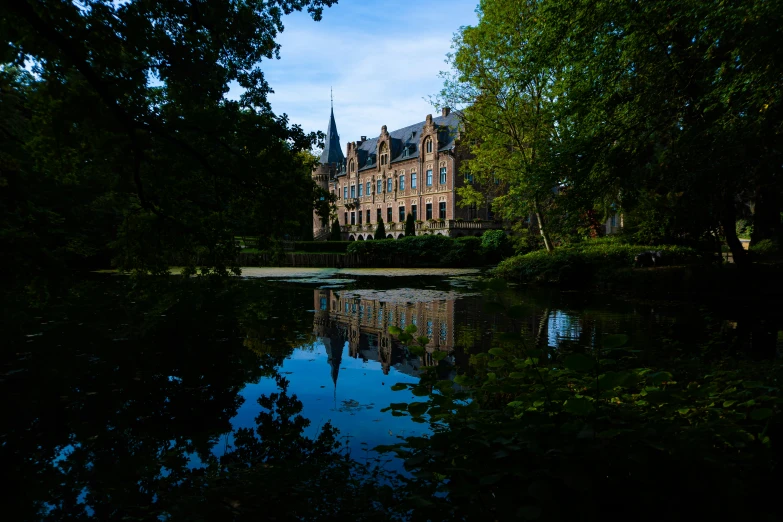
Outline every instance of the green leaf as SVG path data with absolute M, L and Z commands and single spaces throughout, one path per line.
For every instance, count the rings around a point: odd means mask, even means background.
M 407 385 L 403 383 L 397 383 L 390 387 L 392 391 L 400 391 L 408 389 Z
M 412 334 L 416 332 L 417 330 L 417 326 L 413 324 L 410 324 L 406 326 L 404 330 L 405 333 Z
M 611 350 L 618 348 L 626 344 L 629 339 L 627 335 L 623 334 L 616 334 L 607 336 L 602 339 L 602 346 L 604 349 Z
M 676 410 L 682 415 L 683 415 L 687 414 L 690 410 L 690 408 L 683 408 Z
M 582 398 L 573 398 L 566 401 L 564 405 L 564 410 L 577 415 L 586 415 L 590 414 L 593 410 L 593 405 L 589 400 Z
M 773 410 L 769 408 L 761 408 L 757 409 L 750 413 L 750 418 L 753 420 L 763 420 L 768 418 L 773 415 Z
M 406 333 L 402 332 L 404 333 L 399 334 L 398 338 L 400 342 L 406 344 L 410 342 L 413 338 L 410 334 Z
M 458 376 L 454 377 L 454 382 L 459 385 L 463 386 L 469 383 L 470 379 L 465 375 L 456 375 Z
M 416 416 L 420 416 L 427 412 L 429 408 L 428 404 L 423 402 L 416 402 L 408 405 L 408 412 L 412 415 Z
M 598 383 L 599 387 L 605 389 L 611 389 L 622 386 L 627 386 L 627 382 L 630 380 L 631 374 L 624 372 L 608 372 L 598 377 Z
M 395 326 L 389 326 L 388 329 L 388 333 L 391 335 L 395 336 L 399 336 L 402 332 L 402 331 L 399 327 Z
M 510 378 L 515 379 L 523 379 L 527 376 L 524 373 L 520 372 L 511 372 L 509 375 Z
M 423 356 L 425 352 L 425 348 L 421 346 L 417 345 L 413 345 L 408 347 L 408 350 L 414 355 L 419 356 Z
M 505 361 L 501 360 L 493 360 L 488 363 L 488 366 L 492 368 L 499 368 L 505 366 Z
M 488 352 L 489 354 L 497 356 L 501 356 L 505 353 L 503 349 L 501 348 L 495 347 L 497 348 L 491 348 Z
M 571 354 L 565 358 L 564 364 L 566 368 L 577 371 L 588 371 L 593 369 L 595 365 L 595 361 L 593 358 L 586 356 L 582 354 Z
M 723 407 L 727 408 L 732 406 L 733 405 L 738 401 L 735 400 L 728 400 L 723 402 Z
M 653 386 L 659 386 L 665 382 L 673 380 L 672 374 L 668 372 L 662 371 L 663 372 L 658 372 L 651 375 L 652 379 Z
M 444 359 L 447 357 L 448 353 L 444 351 L 436 351 L 432 353 L 432 357 L 435 361 L 439 361 Z
M 416 340 L 418 344 L 423 346 L 429 344 L 430 340 L 428 337 L 424 336 L 421 336 L 416 339 Z

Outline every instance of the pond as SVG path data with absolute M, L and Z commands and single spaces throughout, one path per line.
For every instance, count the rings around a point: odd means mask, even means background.
M 341 453 L 359 461 L 371 461 L 390 471 L 401 467 L 393 457 L 377 455 L 371 448 L 428 432 L 428 425 L 388 409 L 389 404 L 417 400 L 409 390 L 393 391 L 394 384 L 416 382 L 423 367 L 435 365 L 445 380 L 467 370 L 471 355 L 491 349 L 494 335 L 509 326 L 502 307 L 516 306 L 526 341 L 551 352 L 575 346 L 594 346 L 605 334 L 626 334 L 641 357 L 653 357 L 661 346 L 685 342 L 696 345 L 715 332 L 714 312 L 694 305 L 631 302 L 600 295 L 517 288 L 489 294 L 475 285 L 477 271 L 252 270 L 234 282 L 190 281 L 176 277 L 140 282 L 116 275 L 96 275 L 34 314 L 5 317 L 7 345 L 3 351 L 0 384 L 5 404 L 1 445 L 8 497 L 23 520 L 94 516 L 108 519 L 123 513 L 153 513 L 166 519 L 167 509 L 145 511 L 217 458 L 247 444 L 245 429 L 291 430 L 293 445 L 336 427 Z M 424 355 L 418 358 L 388 334 L 389 325 L 403 328 L 413 324 L 428 340 Z M 769 353 L 780 349 L 780 324 L 766 325 L 767 336 L 756 336 L 756 350 Z M 741 320 L 720 319 L 718 329 L 741 330 Z

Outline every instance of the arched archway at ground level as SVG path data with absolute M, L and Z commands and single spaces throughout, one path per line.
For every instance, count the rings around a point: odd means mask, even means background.
M 359 235 L 357 238 L 358 241 L 363 241 L 364 239 L 362 235 Z
M 349 241 L 355 241 L 355 239 L 353 235 L 349 235 L 348 240 Z
M 365 239 L 368 240 L 373 240 L 373 236 L 372 234 L 368 234 Z
M 389 234 L 385 237 L 388 239 L 394 239 L 394 236 L 391 234 Z

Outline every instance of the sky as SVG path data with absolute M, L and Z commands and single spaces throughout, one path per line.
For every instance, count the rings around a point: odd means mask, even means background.
M 330 86 L 333 90 L 335 118 L 343 153 L 348 142 L 379 135 L 383 124 L 391 131 L 424 120 L 427 114 L 440 114 L 440 108 L 433 107 L 426 98 L 438 93 L 444 84 L 438 73 L 448 69 L 445 59 L 451 48 L 453 36 L 463 26 L 477 24 L 475 9 L 479 0 L 339 0 L 339 4 L 325 10 L 321 22 L 315 22 L 305 13 L 296 13 L 284 18 L 285 31 L 277 37 L 281 45 L 280 58 L 260 64 L 274 93 L 269 98 L 275 114 L 287 113 L 290 123 L 301 125 L 304 131 L 327 131 L 330 106 Z

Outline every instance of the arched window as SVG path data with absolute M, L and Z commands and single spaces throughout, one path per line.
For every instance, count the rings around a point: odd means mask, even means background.
M 352 173 L 355 171 L 355 165 L 353 160 L 351 160 L 350 163 L 349 168 L 349 172 Z
M 432 153 L 433 149 L 433 143 L 431 138 L 427 138 L 426 142 L 425 143 L 425 149 L 427 153 Z
M 389 160 L 389 157 L 388 146 L 385 142 L 381 144 L 379 153 L 380 161 L 380 165 L 384 165 L 388 164 Z

